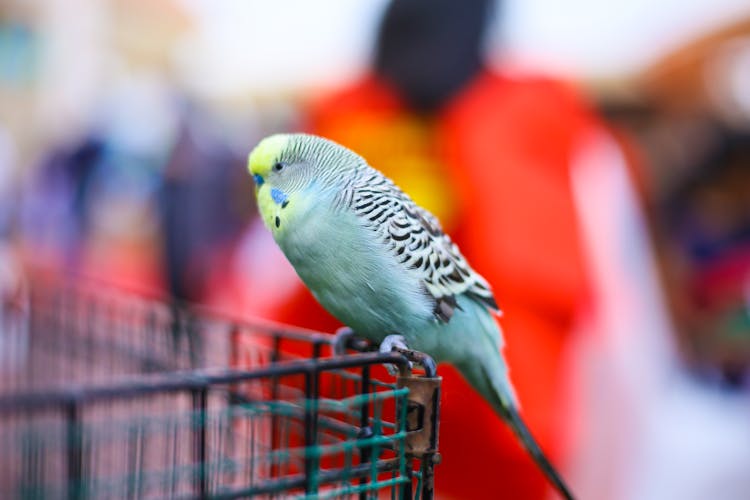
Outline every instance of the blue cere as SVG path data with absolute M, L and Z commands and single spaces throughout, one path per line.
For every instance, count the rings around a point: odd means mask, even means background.
M 264 182 L 264 181 L 263 177 L 258 174 L 253 174 L 253 177 L 256 184 L 259 188 Z
M 276 188 L 272 188 L 270 193 L 272 198 L 275 203 L 280 204 L 281 204 L 287 201 L 287 195 L 282 191 Z

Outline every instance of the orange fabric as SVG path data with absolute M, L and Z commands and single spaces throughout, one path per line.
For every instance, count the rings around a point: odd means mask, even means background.
M 458 212 L 455 188 L 451 185 L 449 168 L 446 164 L 437 137 L 438 127 L 434 120 L 404 112 L 396 97 L 384 87 L 373 80 L 368 80 L 355 88 L 334 97 L 336 102 L 323 102 L 313 117 L 309 128 L 317 134 L 334 139 L 338 142 L 350 146 L 387 176 L 391 178 L 417 202 L 438 217 L 444 228 L 449 229 L 456 225 Z
M 572 89 L 552 80 L 516 80 L 486 73 L 477 79 L 433 120 L 432 138 L 442 171 L 437 174 L 450 189 L 449 210 L 443 210 L 447 228 L 473 266 L 491 282 L 504 314 L 501 322 L 507 341 L 506 354 L 527 424 L 554 462 L 560 454 L 561 401 L 558 360 L 576 313 L 585 300 L 586 288 L 575 213 L 569 183 L 569 163 L 582 136 L 601 126 Z M 442 498 L 542 498 L 549 492 L 545 479 L 495 414 L 450 367 L 441 367 L 444 383 L 440 447 L 444 462 L 437 468 L 437 490 Z M 384 154 L 375 149 L 389 147 L 388 128 L 410 116 L 393 92 L 375 79 L 368 78 L 313 107 L 308 129 L 357 150 L 379 168 Z M 277 320 L 332 332 L 339 324 L 316 304 L 311 295 L 300 286 L 300 291 L 281 309 Z M 387 166 L 396 181 L 406 173 L 391 165 Z

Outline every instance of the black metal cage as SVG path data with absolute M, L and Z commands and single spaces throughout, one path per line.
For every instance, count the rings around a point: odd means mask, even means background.
M 437 443 L 439 380 L 428 358 L 414 352 L 375 353 L 359 342 L 350 342 L 355 350 L 344 356 L 331 356 L 330 335 L 268 323 L 235 319 L 203 309 L 173 304 L 98 286 L 35 279 L 25 292 L 2 298 L 0 313 L 0 498 L 229 498 L 252 497 L 346 498 L 351 497 L 431 498 L 433 489 L 433 466 L 438 462 Z M 395 381 L 382 368 L 384 362 L 398 366 L 401 374 Z M 412 374 L 410 360 L 427 366 L 420 375 Z

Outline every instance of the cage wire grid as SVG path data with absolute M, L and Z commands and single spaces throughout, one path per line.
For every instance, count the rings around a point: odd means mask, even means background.
M 330 335 L 285 326 L 240 320 L 198 307 L 172 303 L 95 284 L 68 283 L 35 277 L 23 293 L 0 297 L 0 456 L 0 498 L 44 499 L 53 498 L 432 498 L 437 449 L 439 380 L 428 362 L 425 374 L 412 374 L 409 361 L 425 362 L 419 353 L 350 352 L 344 356 L 331 356 Z M 380 366 L 385 362 L 398 366 L 402 375 L 393 381 Z M 418 388 L 431 383 L 426 392 Z

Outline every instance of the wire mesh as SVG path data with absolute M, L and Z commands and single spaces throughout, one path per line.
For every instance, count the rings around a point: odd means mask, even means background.
M 3 301 L 0 317 L 0 345 L 4 347 L 0 394 L 0 498 L 328 498 L 425 497 L 432 493 L 420 482 L 426 463 L 406 452 L 409 389 L 371 376 L 372 368 L 388 361 L 407 369 L 407 358 L 398 354 L 360 353 L 330 358 L 328 335 L 275 325 L 239 321 L 220 314 L 119 292 L 100 286 L 64 285 L 37 279 L 27 292 Z

